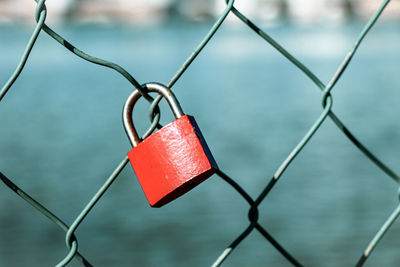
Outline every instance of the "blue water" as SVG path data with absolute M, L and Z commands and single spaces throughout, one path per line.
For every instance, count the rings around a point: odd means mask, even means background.
M 21 76 L 0 104 L 0 171 L 70 225 L 130 149 L 130 145 L 122 126 L 121 113 L 123 104 L 133 87 L 115 71 L 83 62 L 42 32 Z M 220 168 L 232 177 L 255 199 L 280 165 L 321 113 L 321 92 L 311 81 L 277 52 L 244 26 L 231 27 L 224 25 L 197 59 L 173 88 L 185 112 L 195 116 Z M 373 236 L 398 203 L 396 184 L 366 158 L 328 119 L 284 174 L 276 186 L 259 207 L 259 223 L 305 266 L 353 266 Z M 181 198 L 160 209 L 150 209 L 131 167 L 127 167 L 76 231 L 80 251 L 96 266 L 209 266 L 230 243 L 248 226 L 248 204 L 227 184 L 215 175 Z M 400 125 L 398 120 L 400 97 L 400 48 L 400 29 L 396 24 L 378 24 L 367 37 L 354 59 L 333 91 L 333 111 L 359 140 L 392 168 L 399 172 Z M 79 48 L 92 55 L 118 63 L 130 72 L 140 83 L 155 82 L 167 83 L 206 33 L 211 25 L 188 25 L 172 24 L 155 28 L 142 28 L 86 26 L 61 26 L 54 28 Z M 4 186 L 0 186 L 0 266 L 52 266 L 67 254 L 62 231 Z M 341 27 L 306 27 L 283 26 L 264 29 L 327 83 L 364 26 L 356 23 Z M 223 266 L 291 266 L 258 232 L 253 231 L 234 251 Z M 2 26 L 0 30 L 0 84 L 4 84 L 15 68 L 30 35 L 31 28 Z M 399 244 L 400 225 L 396 221 L 365 266 L 400 266 Z M 141 133 L 149 126 L 147 105 L 143 100 L 135 111 L 134 120 Z M 167 123 L 172 117 L 164 103 L 162 109 L 162 123 Z M 74 260 L 69 266 L 80 266 Z

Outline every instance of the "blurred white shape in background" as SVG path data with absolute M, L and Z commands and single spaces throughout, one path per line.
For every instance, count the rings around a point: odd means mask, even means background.
M 346 19 L 346 0 L 288 0 L 288 9 L 289 17 L 297 23 L 303 24 L 320 23 L 326 22 L 331 23 L 339 23 Z
M 95 0 L 47 0 L 46 5 L 49 11 L 47 20 L 49 24 L 68 20 L 76 22 L 93 23 L 108 23 L 113 22 L 137 25 L 150 25 L 159 24 L 168 19 L 182 19 L 194 21 L 199 21 L 218 18 L 226 7 L 226 0 Z M 332 24 L 340 24 L 353 17 L 359 17 L 366 19 L 372 15 L 383 1 L 380 0 L 251 0 L 236 0 L 234 6 L 242 13 L 257 24 L 273 24 L 280 23 L 284 18 L 297 24 L 311 24 L 315 23 Z M 35 23 L 34 16 L 36 5 L 35 0 L 0 0 L 0 23 Z M 391 1 L 387 7 L 381 19 L 400 20 L 400 1 Z M 229 14 L 227 21 L 232 24 L 238 23 L 238 19 Z
M 34 14 L 36 7 L 36 2 L 29 0 L 0 0 L 0 23 L 22 23 L 26 22 L 29 18 L 30 20 L 34 19 Z
M 284 16 L 285 11 L 286 7 L 286 2 L 281 0 L 256 0 L 252 1 L 242 0 L 238 0 L 234 2 L 234 7 L 251 20 L 258 23 L 266 24 L 270 24 L 275 22 Z M 226 2 L 215 0 L 214 3 L 214 10 L 213 14 L 215 17 L 219 16 L 226 7 Z M 233 16 L 228 16 L 227 21 L 231 23 L 237 23 L 240 21 Z

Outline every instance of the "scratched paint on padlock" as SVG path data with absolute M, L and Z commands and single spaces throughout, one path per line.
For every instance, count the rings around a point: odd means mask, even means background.
M 213 157 L 197 124 L 192 116 L 185 115 L 172 122 L 150 136 L 133 148 L 128 154 L 134 170 L 139 180 L 143 190 L 151 206 L 159 207 L 182 195 L 214 174 L 218 167 Z

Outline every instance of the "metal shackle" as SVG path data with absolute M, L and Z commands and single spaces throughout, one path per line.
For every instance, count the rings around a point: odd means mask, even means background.
M 136 89 L 128 98 L 125 103 L 123 109 L 123 122 L 126 132 L 133 147 L 137 146 L 140 142 L 140 138 L 138 135 L 133 123 L 132 115 L 134 106 L 137 100 L 142 96 L 140 92 Z M 157 83 L 148 83 L 143 85 L 143 89 L 148 92 L 153 92 L 157 93 L 161 95 L 165 98 L 171 109 L 176 119 L 180 118 L 184 115 L 183 111 L 178 101 L 173 93 L 168 88 L 161 84 Z

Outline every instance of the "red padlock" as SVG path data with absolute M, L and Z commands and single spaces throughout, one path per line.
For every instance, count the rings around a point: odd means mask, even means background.
M 190 190 L 214 174 L 218 168 L 216 163 L 194 118 L 184 114 L 176 98 L 170 90 L 161 84 L 155 83 L 148 83 L 143 87 L 149 92 L 155 92 L 162 95 L 167 101 L 176 119 L 172 122 L 157 131 L 141 141 L 135 129 L 132 119 L 132 113 L 134 105 L 141 96 L 140 92 L 136 90 L 131 94 L 124 105 L 123 114 L 123 120 L 126 132 L 129 138 L 133 148 L 128 154 L 129 159 L 149 203 L 153 207 L 160 207 L 177 198 Z

